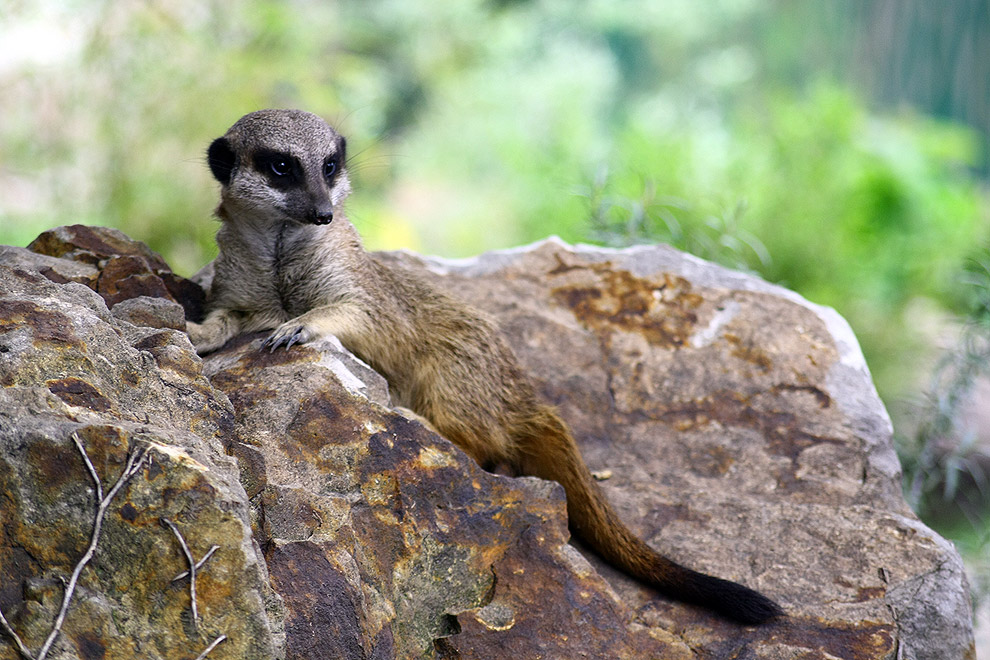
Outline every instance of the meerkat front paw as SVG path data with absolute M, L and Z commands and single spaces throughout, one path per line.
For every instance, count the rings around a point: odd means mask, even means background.
M 272 353 L 283 344 L 287 350 L 294 344 L 300 344 L 309 342 L 316 337 L 316 333 L 306 326 L 299 324 L 298 320 L 291 320 L 278 327 L 263 343 L 262 348 L 268 348 Z
M 338 304 L 315 307 L 309 311 L 278 326 L 265 341 L 262 348 L 267 348 L 272 351 L 284 345 L 286 349 L 295 344 L 307 343 L 321 338 L 333 336 L 338 337 L 345 347 L 348 346 L 348 339 L 367 326 L 365 314 L 352 304 Z
M 205 342 L 206 338 L 206 332 L 204 329 L 202 324 L 190 321 L 186 321 L 186 332 L 192 344 L 197 347 Z

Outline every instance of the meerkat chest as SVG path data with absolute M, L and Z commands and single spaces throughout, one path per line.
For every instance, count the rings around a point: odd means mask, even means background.
M 299 263 L 287 258 L 283 235 L 278 226 L 257 227 L 244 224 L 224 226 L 217 238 L 220 251 L 216 264 L 216 277 L 214 281 L 214 294 L 219 304 L 250 313 L 263 313 L 269 316 L 281 317 L 286 320 L 294 315 L 292 310 L 296 305 L 290 304 L 295 293 L 293 283 L 298 280 Z
M 355 279 L 353 254 L 349 250 L 349 243 L 333 233 L 332 227 L 320 228 L 290 224 L 259 226 L 243 223 L 223 228 L 218 236 L 220 248 L 215 285 L 219 304 L 232 308 L 285 320 L 301 315 L 317 307 L 360 297 L 360 283 Z
M 305 235 L 290 234 L 282 237 L 273 256 L 273 265 L 270 271 L 272 287 L 281 306 L 290 317 L 298 316 L 318 306 L 327 304 L 335 298 L 335 293 L 340 287 L 331 256 L 322 248 L 322 244 L 318 241 L 307 240 Z

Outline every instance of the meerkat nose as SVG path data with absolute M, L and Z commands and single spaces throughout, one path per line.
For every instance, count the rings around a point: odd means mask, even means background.
M 311 214 L 311 220 L 314 224 L 321 225 L 328 225 L 333 219 L 333 213 L 332 208 L 315 208 Z

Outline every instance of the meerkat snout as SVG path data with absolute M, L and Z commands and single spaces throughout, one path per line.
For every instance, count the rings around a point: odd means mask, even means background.
M 312 201 L 312 207 L 309 214 L 309 221 L 317 225 L 325 225 L 330 223 L 333 219 L 333 203 L 329 194 L 316 196 Z M 322 185 L 320 188 L 322 193 Z

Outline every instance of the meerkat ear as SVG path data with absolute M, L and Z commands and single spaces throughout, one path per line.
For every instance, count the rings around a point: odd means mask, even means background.
M 236 163 L 236 155 L 229 142 L 225 137 L 220 137 L 213 141 L 208 149 L 207 157 L 208 163 L 212 172 L 215 177 L 221 184 L 226 185 L 230 183 Z

